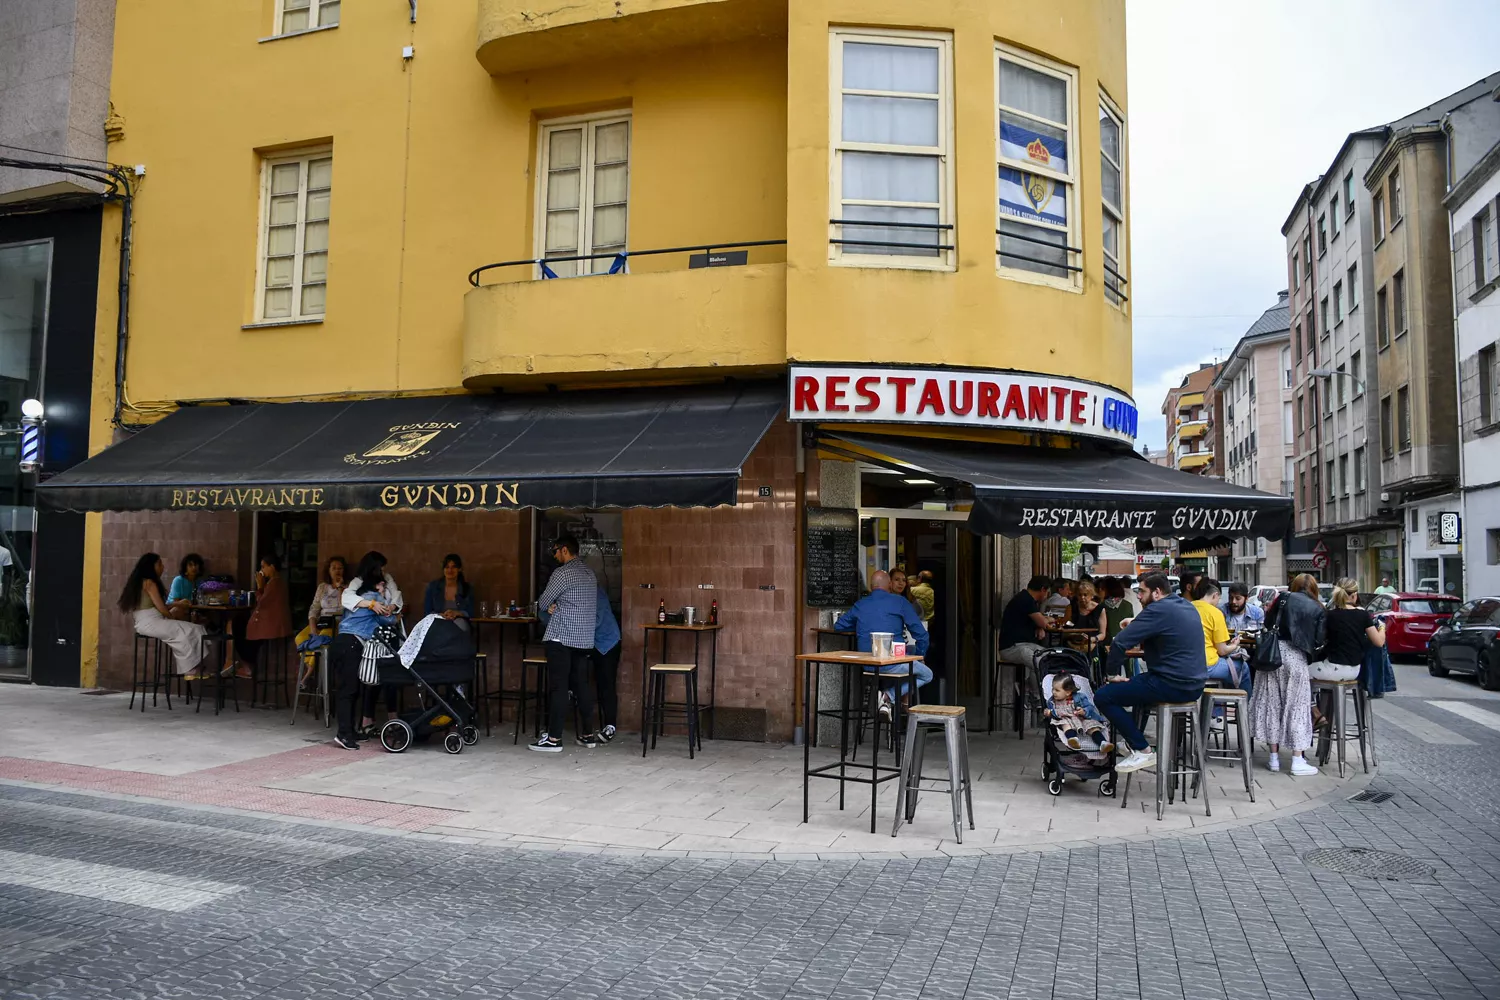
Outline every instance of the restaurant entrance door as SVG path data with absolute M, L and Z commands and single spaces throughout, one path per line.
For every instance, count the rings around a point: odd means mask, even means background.
M 280 557 L 287 587 L 293 623 L 299 626 L 307 621 L 308 610 L 315 595 L 322 571 L 318 543 L 318 513 L 310 511 L 297 512 L 267 512 L 258 515 L 253 573 L 262 554 L 274 553 Z

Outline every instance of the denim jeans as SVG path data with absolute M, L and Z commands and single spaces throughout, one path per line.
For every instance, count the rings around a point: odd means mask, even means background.
M 1232 688 L 1237 687 L 1245 691 L 1248 698 L 1251 693 L 1253 681 L 1253 670 L 1248 660 L 1240 661 L 1236 664 L 1240 677 L 1237 683 L 1232 675 L 1230 667 L 1231 662 L 1229 658 L 1221 657 L 1216 663 L 1208 668 L 1208 679 L 1219 686 Z M 1223 717 L 1222 706 L 1215 711 L 1214 718 Z
M 902 680 L 892 686 L 891 695 L 895 698 L 899 698 L 905 695 L 910 683 L 905 677 L 909 666 L 905 664 L 891 664 L 881 668 L 881 674 L 894 674 L 902 676 Z M 927 685 L 934 677 L 933 671 L 921 661 L 915 661 L 910 664 L 910 670 L 914 677 L 918 688 Z
M 1145 751 L 1152 743 L 1136 722 L 1130 710 L 1131 706 L 1148 706 L 1161 703 L 1198 701 L 1201 697 L 1203 684 L 1192 687 L 1180 686 L 1148 671 L 1125 681 L 1102 684 L 1095 694 L 1095 706 L 1113 725 L 1117 743 L 1121 735 L 1133 751 Z

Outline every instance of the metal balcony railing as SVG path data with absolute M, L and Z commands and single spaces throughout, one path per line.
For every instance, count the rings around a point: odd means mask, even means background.
M 549 266 L 558 263 L 604 260 L 613 261 L 605 274 L 624 273 L 629 258 L 684 253 L 702 253 L 711 254 L 717 251 L 736 250 L 770 246 L 785 246 L 787 241 L 783 239 L 759 241 L 705 244 L 643 250 L 629 250 L 611 253 L 574 255 L 514 260 L 482 265 L 469 273 L 468 280 L 473 287 L 480 287 L 480 276 L 486 272 L 497 269 L 521 266 L 539 267 L 541 280 L 555 279 L 560 276 Z M 578 277 L 599 276 L 582 274 Z
M 896 256 L 904 256 L 898 251 L 907 250 L 931 251 L 934 255 L 955 249 L 953 243 L 927 243 L 897 242 L 874 240 L 854 240 L 839 238 L 830 238 L 829 243 L 836 246 L 851 247 L 890 248 L 897 251 Z M 830 225 L 871 229 L 908 229 L 932 232 L 936 234 L 947 232 L 954 228 L 952 224 L 916 223 L 906 223 L 881 220 L 829 219 Z
M 996 254 L 1002 257 L 1025 261 L 1042 267 L 1055 268 L 1073 273 L 1081 273 L 1083 269 L 1080 265 L 1043 259 L 1018 253 L 1013 249 L 1005 249 L 1005 241 L 1018 240 L 1064 252 L 1065 257 L 1082 254 L 1082 249 L 1070 246 L 1065 243 L 1057 243 L 997 228 L 994 233 L 1001 238 L 1001 244 L 996 250 Z

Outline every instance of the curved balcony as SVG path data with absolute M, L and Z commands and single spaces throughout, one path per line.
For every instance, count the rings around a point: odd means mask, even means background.
M 785 37 L 787 30 L 787 0 L 575 0 L 540 10 L 534 0 L 478 0 L 477 59 L 493 75 L 607 58 L 613 59 L 671 48 L 709 45 L 751 37 Z
M 1191 440 L 1203 436 L 1207 430 L 1207 420 L 1199 420 L 1185 421 L 1178 424 L 1177 435 L 1179 440 Z
M 1213 452 L 1195 452 L 1180 456 L 1177 461 L 1177 468 L 1186 471 L 1200 469 L 1210 464 L 1213 459 Z
M 703 377 L 706 369 L 723 376 L 773 374 L 786 365 L 786 263 L 772 262 L 628 273 L 625 261 L 706 249 L 699 247 L 551 260 L 612 260 L 611 273 L 551 280 L 529 280 L 544 266 L 541 260 L 512 261 L 477 269 L 469 275 L 473 287 L 465 297 L 463 378 L 465 387 L 475 389 L 540 382 L 566 384 L 656 381 Z M 715 247 L 712 257 L 718 260 L 734 247 L 780 247 L 784 240 Z M 500 273 L 520 279 L 480 285 L 482 275 Z

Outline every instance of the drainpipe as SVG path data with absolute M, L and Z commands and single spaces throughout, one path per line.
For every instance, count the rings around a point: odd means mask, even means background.
M 128 188 L 122 199 L 122 223 L 119 254 L 119 271 L 117 297 L 117 331 L 113 416 L 112 422 L 115 427 L 122 426 L 126 364 L 126 355 L 129 327 L 130 272 L 133 222 L 133 197 Z
M 1456 421 L 1456 446 L 1458 465 L 1457 497 L 1460 508 L 1460 525 L 1467 521 L 1465 454 L 1463 438 L 1463 409 L 1461 388 L 1462 370 L 1462 353 L 1459 317 L 1457 278 L 1458 270 L 1453 231 L 1453 211 L 1448 209 L 1446 232 L 1449 244 L 1450 270 L 1450 292 L 1454 346 L 1455 399 L 1457 404 Z M 1452 192 L 1453 186 L 1452 136 L 1450 129 L 1451 112 L 1446 112 L 1439 121 L 1439 128 L 1444 136 L 1445 170 L 1445 194 Z M 1468 561 L 1460 543 L 1459 552 L 1462 568 L 1461 597 L 1468 593 Z M 1440 580 L 1442 575 L 1440 558 Z

